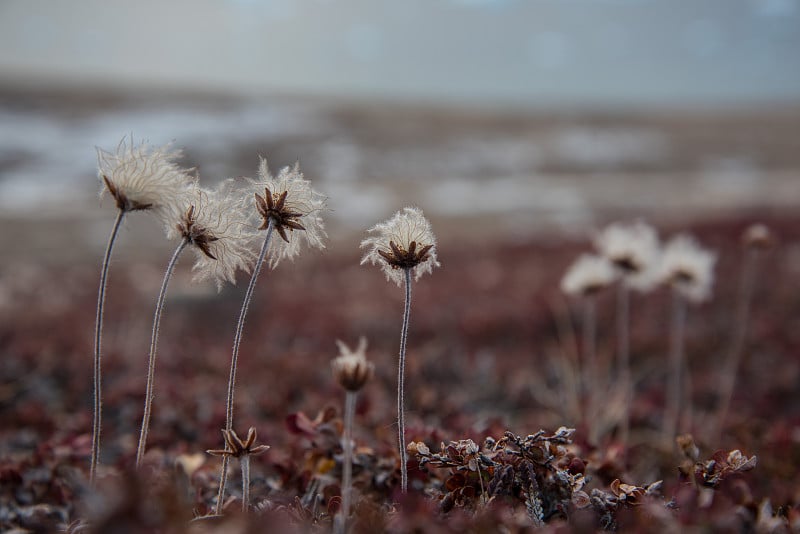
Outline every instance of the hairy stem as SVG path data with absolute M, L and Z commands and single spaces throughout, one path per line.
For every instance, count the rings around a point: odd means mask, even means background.
M 686 314 L 686 302 L 677 290 L 673 290 L 672 301 L 670 336 L 670 374 L 668 378 L 668 395 L 663 428 L 665 443 L 670 446 L 674 441 L 680 416 L 680 412 L 684 353 L 684 345 Z
M 405 298 L 399 357 L 398 374 L 398 396 L 397 400 L 398 420 L 398 441 L 401 465 L 401 490 L 404 494 L 407 490 L 408 481 L 407 464 L 407 453 L 405 445 L 405 424 L 404 401 L 404 372 L 406 353 L 406 347 L 410 315 L 411 299 L 411 269 L 406 268 L 405 271 Z
M 239 351 L 245 319 L 253 296 L 256 282 L 264 262 L 271 240 L 274 228 L 274 222 L 270 219 L 264 241 L 257 261 L 254 267 L 243 301 L 236 327 L 233 346 L 226 400 L 226 430 L 231 430 L 233 426 L 233 415 L 235 383 Z M 215 513 L 221 516 L 227 478 L 228 455 L 224 455 L 223 459 Z
M 348 518 L 349 518 L 352 499 L 352 473 L 353 451 L 353 429 L 357 392 L 347 390 L 345 399 L 343 447 L 344 456 L 343 469 L 342 496 L 342 504 L 341 519 L 339 524 L 340 532 L 345 533 Z
M 244 454 L 239 458 L 242 475 L 242 511 L 247 512 L 249 508 L 250 480 L 250 454 Z
M 104 310 L 106 287 L 111 255 L 121 224 L 126 213 L 124 210 L 119 210 L 116 217 L 109 239 L 102 264 L 97 303 L 94 341 L 93 402 L 93 424 L 92 445 L 90 467 L 90 482 L 94 484 L 100 453 L 100 440 L 102 416 L 102 387 L 101 354 Z
M 624 279 L 618 284 L 617 303 L 617 342 L 618 374 L 621 386 L 624 390 L 625 400 L 620 423 L 620 441 L 623 446 L 623 450 L 627 451 L 630 429 L 630 405 L 632 398 L 632 377 L 630 367 L 630 338 L 629 334 L 630 312 L 630 290 Z
M 154 379 L 157 349 L 161 318 L 164 306 L 168 285 L 180 255 L 189 243 L 188 239 L 182 239 L 172 256 L 168 264 L 162 283 L 158 297 L 153 322 L 149 355 L 144 408 L 136 459 L 136 467 L 140 465 L 146 449 L 146 442 L 149 430 L 152 406 L 154 395 Z
M 754 293 L 756 276 L 760 251 L 753 248 L 748 248 L 746 255 L 740 281 L 737 303 L 736 326 L 734 330 L 728 354 L 722 371 L 717 412 L 714 419 L 710 438 L 715 442 L 719 437 L 729 410 L 734 390 L 738 370 L 740 366 L 747 338 L 752 298 Z

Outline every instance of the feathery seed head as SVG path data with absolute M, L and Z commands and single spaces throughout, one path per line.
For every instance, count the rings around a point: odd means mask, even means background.
M 661 281 L 668 283 L 689 301 L 698 303 L 707 299 L 710 295 L 714 277 L 713 268 L 716 261 L 716 254 L 701 247 L 693 237 L 687 234 L 681 234 L 672 238 L 666 245 L 663 252 L 661 264 Z
M 189 207 L 182 206 L 180 211 L 173 211 L 166 223 L 168 239 L 177 237 L 188 240 L 198 255 L 193 269 L 195 273 L 194 281 L 214 280 L 220 290 L 224 282 L 235 283 L 235 275 L 237 270 L 249 271 L 256 258 L 254 251 L 254 233 L 248 223 L 248 211 L 244 201 L 246 192 L 234 187 L 234 180 L 225 180 L 214 189 L 209 191 L 198 187 L 193 188 L 191 197 L 185 200 Z
M 374 364 L 368 361 L 365 353 L 367 346 L 367 338 L 361 337 L 355 352 L 342 342 L 338 340 L 336 342 L 339 349 L 339 356 L 333 359 L 332 364 L 333 372 L 335 377 L 341 386 L 346 390 L 354 392 L 360 390 L 369 379 L 373 376 L 374 370 Z
M 432 272 L 433 267 L 439 267 L 436 251 L 436 239 L 432 232 L 430 224 L 418 207 L 407 207 L 395 214 L 392 218 L 369 229 L 368 232 L 376 234 L 363 240 L 360 246 L 367 249 L 360 264 L 370 263 L 374 265 L 380 265 L 389 281 L 393 281 L 400 286 L 405 280 L 403 270 L 410 269 L 417 281 L 424 273 Z
M 617 273 L 607 257 L 591 254 L 582 254 L 569 268 L 561 281 L 561 290 L 568 295 L 585 296 L 593 294 L 611 285 L 617 279 Z
M 157 148 L 150 147 L 145 142 L 135 145 L 132 136 L 129 143 L 124 137 L 113 154 L 98 148 L 98 176 L 103 183 L 101 195 L 106 191 L 115 199 L 118 209 L 123 211 L 152 210 L 158 213 L 162 213 L 182 204 L 196 182 L 196 178 L 190 175 L 191 170 L 179 167 L 175 162 L 182 154 L 180 150 L 172 150 L 169 145 Z
M 276 267 L 282 259 L 292 259 L 299 253 L 303 243 L 321 249 L 325 247 L 323 240 L 327 236 L 320 214 L 325 207 L 325 197 L 311 188 L 311 183 L 305 179 L 297 163 L 292 167 L 284 167 L 275 178 L 270 174 L 266 159 L 260 158 L 259 179 L 250 181 L 250 197 L 255 199 L 256 210 L 252 210 L 253 216 L 258 218 L 256 224 L 260 230 L 265 230 L 271 222 L 280 239 L 273 239 L 270 244 L 269 263 L 272 268 Z
M 652 288 L 657 282 L 657 267 L 660 253 L 658 236 L 654 228 L 642 221 L 637 221 L 633 223 L 612 223 L 596 236 L 594 243 L 599 253 L 606 257 L 614 266 L 621 275 L 624 283 L 633 288 L 642 291 L 646 291 Z

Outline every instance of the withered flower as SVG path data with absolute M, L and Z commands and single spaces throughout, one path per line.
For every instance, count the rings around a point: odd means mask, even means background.
M 368 249 L 361 261 L 362 266 L 367 263 L 381 266 L 388 280 L 393 281 L 399 286 L 405 281 L 404 271 L 409 270 L 417 280 L 425 273 L 431 273 L 434 267 L 439 267 L 436 251 L 436 239 L 432 232 L 430 224 L 418 207 L 407 207 L 395 214 L 392 218 L 369 229 L 368 232 L 376 234 L 363 240 L 360 247 Z
M 222 429 L 222 433 L 226 444 L 226 449 L 213 449 L 205 451 L 209 454 L 216 456 L 228 456 L 238 458 L 248 455 L 252 456 L 259 455 L 270 449 L 268 445 L 255 445 L 257 437 L 256 429 L 250 426 L 246 437 L 243 441 L 232 428 L 231 430 Z
M 360 337 L 358 347 L 353 351 L 341 341 L 336 342 L 340 352 L 339 356 L 333 359 L 332 364 L 333 372 L 335 377 L 341 386 L 348 391 L 354 392 L 360 390 L 364 385 L 372 376 L 374 372 L 374 364 L 368 361 L 365 353 L 367 346 L 367 342 L 366 338 Z

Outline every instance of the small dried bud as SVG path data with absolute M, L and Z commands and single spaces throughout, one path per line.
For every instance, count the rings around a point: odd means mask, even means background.
M 774 237 L 769 229 L 765 224 L 757 223 L 749 226 L 742 234 L 742 242 L 747 247 L 757 249 L 766 249 L 771 248 L 774 243 Z
M 367 346 L 367 342 L 365 338 L 361 337 L 357 348 L 354 352 L 342 342 L 337 340 L 337 345 L 341 354 L 333 360 L 332 364 L 334 375 L 341 386 L 348 391 L 359 391 L 372 376 L 374 372 L 374 365 L 367 361 L 365 353 Z
M 698 462 L 700 452 L 691 434 L 684 434 L 676 437 L 676 443 L 686 458 L 694 462 Z

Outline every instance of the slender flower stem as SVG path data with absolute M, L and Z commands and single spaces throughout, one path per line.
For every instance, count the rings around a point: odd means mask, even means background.
M 342 505 L 341 518 L 339 524 L 339 529 L 341 533 L 346 532 L 347 521 L 349 517 L 352 498 L 352 473 L 353 451 L 353 429 L 357 392 L 347 390 L 345 399 L 343 447 L 344 456 L 343 469 L 342 496 Z
M 151 337 L 149 356 L 144 409 L 137 451 L 136 466 L 140 465 L 145 452 L 150 423 L 152 404 L 154 396 L 154 379 L 157 349 L 161 318 L 164 306 L 168 285 L 180 255 L 189 243 L 188 239 L 182 239 L 172 256 L 168 264 L 162 283 L 158 297 L 153 322 Z
M 101 354 L 102 337 L 105 297 L 111 255 L 121 224 L 126 213 L 124 210 L 119 210 L 114 223 L 105 252 L 101 273 L 97 304 L 94 343 L 94 361 L 93 384 L 94 388 L 93 403 L 93 428 L 90 470 L 90 482 L 94 484 L 100 453 L 100 440 L 102 417 L 102 387 Z
M 668 379 L 668 391 L 667 404 L 664 419 L 664 441 L 671 446 L 675 437 L 680 416 L 681 392 L 681 386 L 684 361 L 684 345 L 686 314 L 686 302 L 677 290 L 673 290 L 671 321 L 670 346 L 670 375 Z
M 242 511 L 247 512 L 249 508 L 250 482 L 250 454 L 244 454 L 239 458 L 242 475 Z
M 620 424 L 620 440 L 623 450 L 627 451 L 630 429 L 630 405 L 632 398 L 632 379 L 630 367 L 630 343 L 629 334 L 630 312 L 630 291 L 624 279 L 618 284 L 617 303 L 617 342 L 618 374 L 622 388 L 624 388 L 625 399 Z
M 264 262 L 271 240 L 274 228 L 274 222 L 270 219 L 264 241 L 257 261 L 255 265 L 247 288 L 235 331 L 226 401 L 226 430 L 231 430 L 233 426 L 233 417 L 235 382 L 239 351 L 245 319 L 253 296 L 256 282 Z M 228 455 L 224 455 L 215 513 L 221 516 L 227 478 Z
M 596 408 L 599 404 L 599 384 L 598 367 L 596 357 L 596 297 L 592 295 L 586 295 L 582 297 L 583 317 L 582 326 L 583 348 L 583 360 L 582 364 L 583 388 L 585 403 L 584 418 L 589 428 L 590 441 L 595 441 L 594 419 Z
M 407 464 L 407 453 L 405 445 L 405 425 L 404 402 L 404 372 L 406 353 L 406 347 L 410 315 L 411 299 L 411 269 L 405 268 L 405 298 L 399 357 L 398 374 L 398 396 L 397 400 L 398 418 L 398 441 L 401 463 L 401 490 L 404 494 L 407 490 L 408 481 Z
M 755 283 L 760 249 L 749 248 L 746 255 L 740 282 L 737 306 L 736 325 L 733 334 L 727 358 L 724 365 L 720 382 L 719 403 L 712 427 L 711 439 L 716 441 L 719 437 L 729 410 L 734 390 L 737 374 L 741 361 L 747 339 L 747 334 L 753 293 L 755 288 Z

